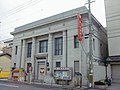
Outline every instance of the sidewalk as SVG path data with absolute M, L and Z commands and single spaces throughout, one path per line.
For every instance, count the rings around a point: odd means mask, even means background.
M 98 87 L 91 89 L 86 86 L 82 86 L 80 89 L 80 86 L 74 87 L 69 85 L 65 85 L 53 84 L 44 83 L 32 82 L 31 85 L 40 86 L 38 87 L 43 87 L 56 88 L 64 90 L 106 90 L 102 88 L 96 88 Z

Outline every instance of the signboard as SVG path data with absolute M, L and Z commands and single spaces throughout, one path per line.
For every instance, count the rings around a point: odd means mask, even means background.
M 70 68 L 61 67 L 59 68 L 54 68 L 54 75 L 55 79 L 67 80 L 71 80 L 72 74 L 72 69 Z
M 44 74 L 44 68 L 40 68 L 40 74 Z

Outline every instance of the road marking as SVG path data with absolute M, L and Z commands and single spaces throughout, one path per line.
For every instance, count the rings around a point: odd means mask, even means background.
M 18 88 L 20 86 L 10 85 L 4 84 L 0 84 L 0 86 L 5 86 L 10 87 L 14 87 Z

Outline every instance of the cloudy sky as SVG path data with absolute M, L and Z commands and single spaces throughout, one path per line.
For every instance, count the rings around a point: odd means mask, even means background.
M 22 25 L 38 20 L 54 15 L 59 13 L 63 12 L 80 7 L 85 5 L 86 7 L 88 6 L 84 4 L 87 3 L 87 0 L 0 0 L 0 41 L 6 39 L 13 37 L 14 36 L 10 35 L 10 32 L 14 31 L 15 28 Z M 106 26 L 105 14 L 104 5 L 104 0 L 95 0 L 95 1 L 92 5 L 91 9 L 93 14 L 100 22 L 103 26 Z

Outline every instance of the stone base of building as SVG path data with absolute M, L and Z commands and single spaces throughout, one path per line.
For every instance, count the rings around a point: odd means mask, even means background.
M 51 75 L 46 75 L 44 79 L 44 82 L 50 84 L 55 84 L 55 82 L 54 77 L 50 76 Z

